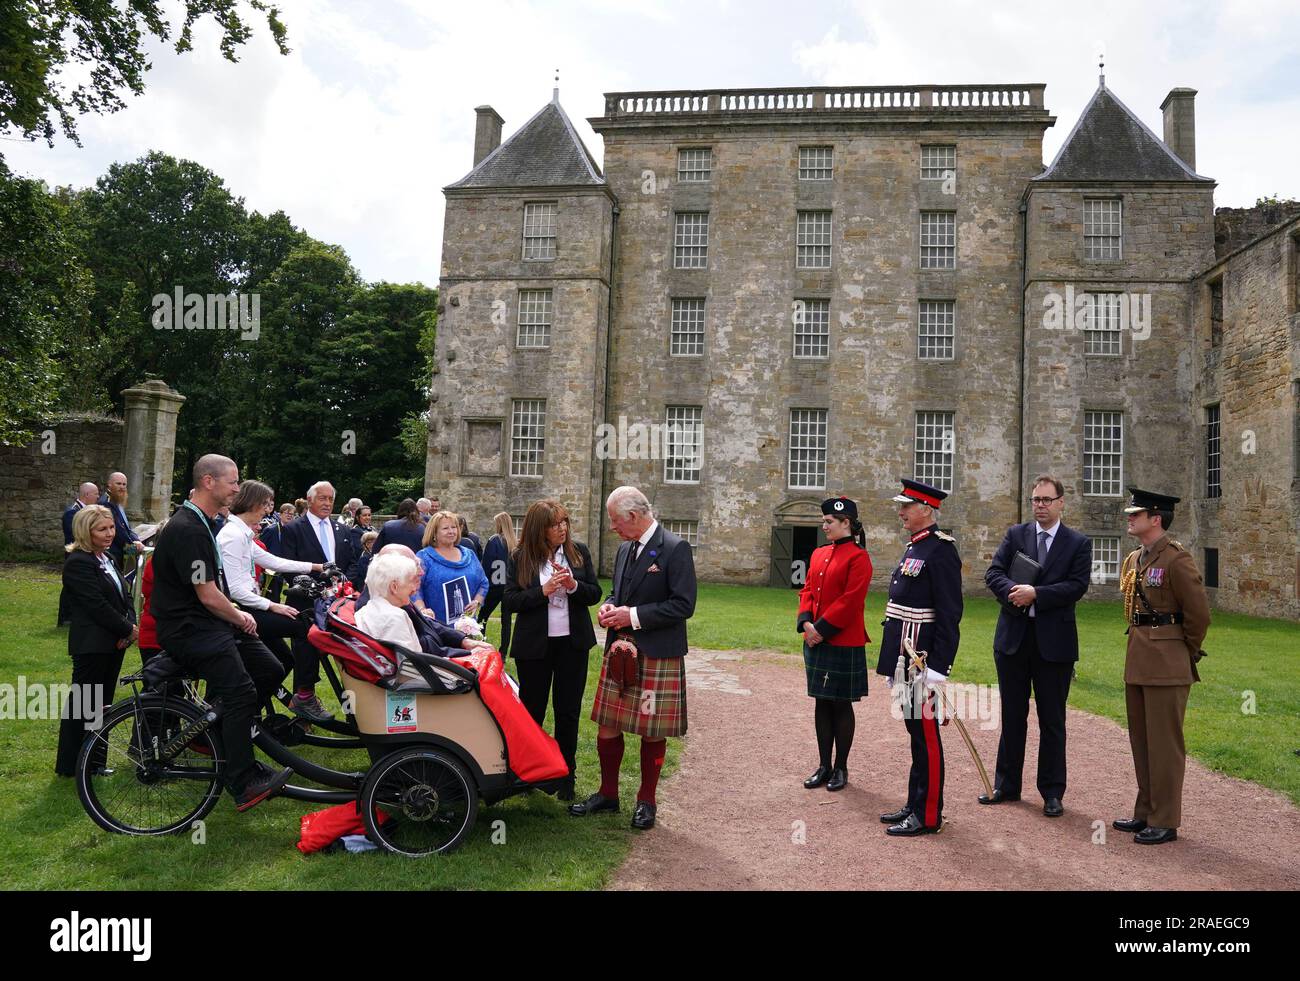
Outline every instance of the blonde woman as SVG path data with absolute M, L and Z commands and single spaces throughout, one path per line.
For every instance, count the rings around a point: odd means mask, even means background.
M 114 517 L 107 507 L 93 504 L 82 507 L 72 521 L 73 542 L 68 546 L 62 578 L 71 623 L 67 647 L 73 663 L 72 688 L 61 722 L 55 770 L 59 776 L 74 776 L 77 757 L 93 711 L 112 702 L 127 647 L 137 641 L 139 633 L 128 588 L 108 553 L 116 534 Z M 80 710 L 71 712 L 74 697 Z M 99 759 L 96 767 L 102 770 L 105 760 Z
M 489 618 L 503 598 L 507 579 L 507 567 L 510 556 L 515 551 L 517 544 L 512 516 L 505 512 L 499 512 L 494 517 L 494 532 L 484 547 L 482 564 L 488 580 L 488 590 L 482 611 L 479 618 L 485 629 Z M 508 656 L 511 636 L 511 613 L 503 608 L 501 637 L 499 649 L 503 656 Z
M 458 514 L 441 509 L 433 514 L 425 527 L 422 541 L 424 546 L 416 555 L 422 569 L 420 589 L 411 599 L 420 613 L 450 626 L 461 615 L 475 616 L 485 598 L 488 584 L 480 561 L 469 548 L 461 543 L 460 520 Z

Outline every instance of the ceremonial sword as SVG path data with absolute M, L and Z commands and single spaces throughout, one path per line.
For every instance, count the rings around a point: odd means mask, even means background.
M 994 791 L 984 764 L 963 722 L 958 716 L 942 687 L 936 686 L 946 711 L 956 724 L 959 732 L 977 768 L 987 795 L 993 797 Z M 917 652 L 910 638 L 904 636 L 902 644 L 911 661 L 912 666 L 922 671 L 926 669 L 927 652 Z

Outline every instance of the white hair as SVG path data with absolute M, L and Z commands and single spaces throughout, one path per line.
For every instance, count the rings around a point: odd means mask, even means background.
M 360 498 L 350 498 L 345 507 L 345 509 L 350 509 L 355 510 L 359 509 L 364 505 Z
M 426 497 L 422 497 L 417 500 L 417 507 L 422 506 L 431 508 L 432 504 L 432 500 Z
M 336 490 L 329 481 L 322 480 L 315 483 L 309 488 L 306 494 L 307 499 L 313 499 L 321 488 L 328 487 L 331 491 Z
M 373 558 L 368 568 L 365 582 L 372 598 L 376 597 L 387 598 L 391 584 L 402 582 L 419 571 L 419 564 L 414 558 L 395 552 L 382 551 Z
M 609 494 L 606 505 L 613 508 L 618 513 L 627 515 L 640 514 L 653 517 L 653 513 L 648 500 L 638 488 L 625 485 L 617 488 Z

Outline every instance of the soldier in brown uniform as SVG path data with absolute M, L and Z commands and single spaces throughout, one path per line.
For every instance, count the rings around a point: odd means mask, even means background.
M 1196 667 L 1211 617 L 1201 575 L 1189 551 L 1167 535 L 1179 498 L 1129 488 L 1133 498 L 1125 511 L 1128 516 L 1128 533 L 1143 545 L 1126 556 L 1121 569 L 1120 582 L 1124 598 L 1128 638 L 1124 678 L 1129 732 L 1138 788 L 1132 819 L 1113 821 L 1115 829 L 1134 833 L 1137 844 L 1159 844 L 1175 840 L 1181 820 L 1181 800 L 1185 767 L 1184 716 L 1191 684 L 1200 680 Z

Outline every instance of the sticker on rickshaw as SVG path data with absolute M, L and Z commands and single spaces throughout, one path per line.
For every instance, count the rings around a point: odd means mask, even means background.
M 417 704 L 415 695 L 390 692 L 386 692 L 387 733 L 413 732 L 417 730 Z

